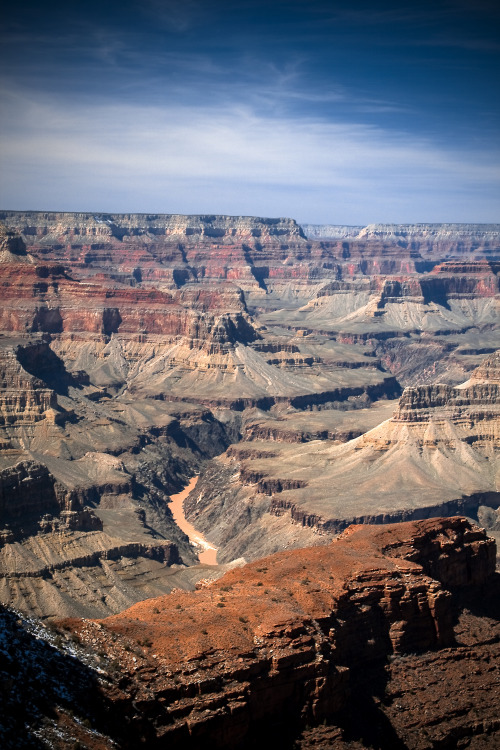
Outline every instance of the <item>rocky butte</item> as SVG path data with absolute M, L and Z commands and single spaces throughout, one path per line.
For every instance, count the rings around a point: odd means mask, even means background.
M 6 738 L 25 731 L 57 748 L 60 736 L 89 748 L 186 743 L 231 747 L 272 737 L 274 746 L 328 747 L 346 741 L 353 747 L 457 747 L 499 739 L 492 709 L 479 691 L 491 689 L 499 617 L 493 605 L 492 546 L 478 526 L 498 537 L 500 225 L 372 225 L 365 227 L 303 227 L 287 218 L 0 211 L 0 601 L 4 607 L 2 643 L 17 643 L 28 692 L 33 663 L 53 665 L 36 671 L 41 703 L 33 697 L 32 724 L 5 725 Z M 218 566 L 199 563 L 198 550 L 174 520 L 170 499 L 197 476 L 198 481 L 183 506 L 187 518 L 218 552 Z M 1 646 L 4 697 L 15 701 L 12 649 Z M 40 624 L 63 619 L 68 630 L 49 631 Z M 367 718 L 356 730 L 355 710 Z M 362 654 L 369 681 L 355 660 Z M 458 683 L 470 668 L 478 677 Z M 95 699 L 81 697 L 99 684 Z M 455 711 L 449 696 L 462 695 Z

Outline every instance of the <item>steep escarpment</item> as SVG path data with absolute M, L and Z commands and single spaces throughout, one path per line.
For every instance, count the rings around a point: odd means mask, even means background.
M 220 375 L 212 390 L 225 390 L 231 381 L 224 372 L 235 373 L 231 347 L 268 336 L 258 322 L 287 332 L 326 334 L 327 340 L 377 348 L 382 356 L 397 341 L 402 365 L 389 356 L 380 358 L 395 374 L 405 373 L 404 350 L 418 340 L 420 331 L 447 339 L 440 346 L 443 375 L 449 362 L 455 366 L 449 376 L 457 383 L 471 368 L 459 344 L 487 346 L 498 317 L 498 232 L 495 226 L 444 225 L 362 230 L 357 236 L 322 241 L 307 239 L 296 223 L 288 219 L 258 219 L 253 217 L 145 215 L 106 215 L 28 212 L 2 212 L 0 216 L 24 235 L 34 268 L 15 271 L 20 280 L 6 289 L 3 327 L 9 330 L 34 330 L 65 336 L 79 332 L 127 337 L 150 335 L 169 336 L 171 345 L 182 345 L 173 358 L 183 380 L 183 370 L 204 369 L 207 359 Z M 451 334 L 461 338 L 449 345 Z
M 33 265 L 14 268 L 11 282 L 6 282 L 1 325 L 8 332 L 22 334 L 29 333 L 48 334 L 52 351 L 61 358 L 70 373 L 86 373 L 91 384 L 115 389 L 125 387 L 136 396 L 161 396 L 176 400 L 197 400 L 209 406 L 269 407 L 281 401 L 293 404 L 324 403 L 369 391 L 376 396 L 395 394 L 398 385 L 375 366 L 346 378 L 330 360 L 329 353 L 298 344 L 291 356 L 283 357 L 289 343 L 272 341 L 277 357 L 265 357 L 257 345 L 264 333 L 249 315 L 243 289 L 260 288 L 261 275 L 250 256 L 254 253 L 291 252 L 280 247 L 282 238 L 294 238 L 306 243 L 293 221 L 284 224 L 262 221 L 261 249 L 240 249 L 233 242 L 249 228 L 221 216 L 219 223 L 227 228 L 228 244 L 215 247 L 209 235 L 187 234 L 190 240 L 182 250 L 180 263 L 191 269 L 182 284 L 178 284 L 180 270 L 171 265 L 178 263 L 156 246 L 147 246 L 147 257 L 132 258 L 135 252 L 145 253 L 142 234 L 130 234 L 131 246 L 124 247 L 125 238 L 111 234 L 109 248 L 102 256 L 79 258 L 65 245 L 55 247 L 53 232 L 61 232 L 71 218 L 85 223 L 85 217 L 57 216 L 50 232 L 45 225 L 39 228 L 46 245 L 29 247 Z M 242 269 L 250 269 L 251 283 L 247 288 L 241 275 Z M 175 242 L 166 232 L 164 243 Z M 169 269 L 174 275 L 161 276 Z
M 364 227 L 361 225 L 351 225 L 303 224 L 301 226 L 304 233 L 309 239 L 319 240 L 324 239 L 343 239 L 356 237 Z
M 203 305 L 184 294 L 156 288 L 137 288 L 103 279 L 100 284 L 94 279 L 70 277 L 58 267 L 23 265 L 19 268 L 11 268 L 12 279 L 4 283 L 1 326 L 3 330 L 22 333 L 28 332 L 56 334 L 81 333 L 111 335 L 119 332 L 123 334 L 160 334 L 173 337 L 180 336 L 204 340 L 213 338 L 216 343 L 231 342 L 235 340 L 252 341 L 255 337 L 239 293 L 235 290 L 209 290 Z
M 64 411 L 59 406 L 55 392 L 47 383 L 28 372 L 21 364 L 18 347 L 10 345 L 4 341 L 0 345 L 0 424 L 4 427 L 11 425 L 22 426 L 32 425 L 42 420 L 64 422 L 65 416 Z
M 321 544 L 351 523 L 379 523 L 460 513 L 490 518 L 491 533 L 496 533 L 500 494 L 498 485 L 499 407 L 498 352 L 486 359 L 466 384 L 455 388 L 443 385 L 414 387 L 405 390 L 391 418 L 361 436 L 340 445 L 330 440 L 301 442 L 252 441 L 252 451 L 230 449 L 226 454 L 213 460 L 186 504 L 188 516 L 218 547 L 220 560 L 241 556 L 252 557 L 255 545 L 256 556 L 288 546 L 300 546 L 301 542 Z M 228 526 L 232 512 L 239 518 L 237 532 L 229 537 Z
M 463 243 L 473 240 L 481 240 L 492 243 L 494 247 L 498 240 L 498 233 L 500 229 L 500 224 L 470 224 L 436 223 L 427 224 L 421 223 L 419 224 L 370 224 L 360 231 L 358 237 L 380 237 L 387 238 L 396 237 L 401 239 L 412 240 L 423 237 L 430 241 L 436 239 L 459 241 Z
M 287 323 L 293 327 L 323 331 L 340 340 L 383 340 L 425 331 L 431 334 L 445 336 L 494 323 L 498 315 L 499 267 L 497 262 L 479 261 L 464 263 L 443 263 L 418 271 L 414 268 L 406 270 L 380 267 L 379 258 L 373 268 L 353 266 L 351 274 L 340 273 L 336 280 L 325 283 L 310 298 L 308 302 L 289 314 Z M 281 321 L 284 314 L 278 310 L 265 316 L 264 320 L 269 324 Z
M 0 472 L 0 516 L 5 523 L 19 521 L 28 526 L 33 516 L 38 520 L 43 515 L 49 511 L 59 511 L 68 509 L 62 503 L 62 498 L 58 497 L 54 479 L 45 466 L 32 462 L 22 461 L 11 467 L 7 468 Z M 4 530 L 4 537 L 8 532 Z M 9 536 L 13 536 L 12 531 Z
M 463 617 L 453 631 L 461 608 L 456 592 L 475 586 L 476 602 L 487 586 L 495 586 L 493 541 L 461 517 L 382 527 L 353 527 L 328 547 L 280 553 L 226 574 L 224 578 L 191 594 L 178 593 L 139 604 L 119 615 L 95 622 L 74 620 L 62 622 L 62 643 L 68 630 L 87 651 L 90 665 L 98 652 L 104 673 L 100 680 L 102 700 L 107 707 L 107 723 L 94 709 L 93 728 L 127 749 L 145 740 L 150 747 L 190 747 L 209 746 L 242 748 L 278 742 L 284 748 L 318 739 L 325 733 L 336 736 L 339 748 L 356 739 L 364 748 L 363 734 L 379 733 L 380 746 L 390 747 L 391 738 L 410 748 L 431 747 L 438 739 L 452 741 L 456 731 L 479 738 L 485 747 L 492 747 L 500 729 L 494 709 L 498 668 L 494 661 L 499 642 L 498 621 L 489 617 L 490 637 L 487 645 L 480 636 L 479 622 L 487 627 L 488 617 L 475 617 L 475 638 Z M 397 721 L 397 703 L 400 699 L 408 715 L 415 689 L 397 688 L 397 664 L 408 670 L 411 659 L 437 664 L 447 680 L 459 680 L 464 660 L 493 692 L 485 702 L 475 697 L 472 712 L 446 718 L 420 695 L 421 716 L 413 708 L 412 723 Z M 422 565 L 420 555 L 424 548 L 429 551 L 434 578 Z M 421 728 L 425 726 L 427 744 L 422 744 Z M 370 673 L 370 689 L 365 678 Z
M 461 243 L 461 247 L 467 247 L 467 243 L 487 246 L 491 244 L 492 248 L 498 249 L 498 234 L 500 230 L 500 224 L 451 224 L 443 223 L 421 224 L 372 224 L 365 226 L 321 225 L 303 224 L 302 228 L 307 237 L 311 239 L 338 239 L 343 238 L 397 240 L 404 246 L 404 242 L 412 242 L 425 240 L 430 241 L 440 240 Z
M 294 220 L 285 218 L 265 218 L 242 216 L 155 214 L 104 214 L 57 212 L 31 212 L 1 211 L 0 220 L 13 227 L 28 238 L 36 238 L 48 244 L 55 238 L 66 236 L 78 243 L 78 238 L 93 237 L 113 237 L 122 241 L 127 237 L 139 237 L 150 234 L 154 236 L 181 237 L 223 239 L 229 243 L 254 238 L 266 238 L 305 239 L 302 230 Z
M 480 366 L 473 371 L 468 381 L 457 387 L 441 385 L 406 388 L 399 402 L 399 407 L 394 416 L 395 421 L 427 422 L 432 421 L 434 415 L 447 412 L 435 412 L 436 409 L 446 409 L 453 419 L 458 420 L 464 417 L 469 407 L 483 406 L 489 413 L 490 420 L 495 421 L 500 399 L 500 349 L 483 360 Z M 498 436 L 492 431 L 490 438 L 496 441 Z

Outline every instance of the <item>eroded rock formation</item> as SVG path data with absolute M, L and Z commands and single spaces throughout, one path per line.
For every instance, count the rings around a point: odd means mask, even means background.
M 252 558 L 284 547 L 327 542 L 328 535 L 340 532 L 350 523 L 381 523 L 465 512 L 477 519 L 479 515 L 497 534 L 500 497 L 498 482 L 498 452 L 500 433 L 499 353 L 488 356 L 465 384 L 455 387 L 442 385 L 406 388 L 391 418 L 360 436 L 341 445 L 328 439 L 306 442 L 252 441 L 252 451 L 232 449 L 209 464 L 186 504 L 188 517 L 203 530 L 218 548 L 221 561 L 241 556 Z M 229 535 L 227 526 L 232 513 L 238 519 L 236 532 Z
M 373 473 L 361 489 L 359 465 L 380 467 L 383 438 L 361 436 L 388 416 L 405 383 L 431 385 L 443 374 L 447 400 L 484 354 L 498 347 L 498 228 L 435 226 L 344 228 L 333 238 L 310 239 L 293 220 L 218 216 L 75 214 L 51 212 L 0 212 L 0 218 L 13 228 L 0 231 L 0 261 L 4 268 L 0 317 L 0 470 L 8 473 L 21 464 L 50 478 L 48 491 L 8 489 L 0 520 L 5 550 L 1 571 L 8 575 L 13 554 L 30 571 L 33 551 L 43 537 L 45 568 L 58 561 L 63 548 L 69 549 L 65 565 L 73 559 L 92 559 L 96 549 L 115 549 L 156 539 L 176 546 L 183 562 L 195 563 L 195 553 L 168 513 L 168 496 L 241 437 L 255 442 L 255 459 L 238 450 L 212 464 L 201 479 L 190 512 L 203 529 L 217 537 L 223 561 L 323 541 L 351 520 L 375 521 L 411 517 L 423 506 L 435 512 L 454 512 L 477 507 L 476 495 L 492 489 L 484 452 L 494 448 L 495 418 L 471 417 L 478 428 L 451 420 L 463 451 L 474 457 L 459 497 L 455 489 L 463 474 L 452 472 L 450 483 L 434 482 L 425 499 L 410 487 L 388 486 L 388 502 L 365 503 Z M 62 586 L 67 612 L 73 591 L 83 588 L 58 581 L 52 598 L 30 590 L 5 591 L 5 599 L 38 614 L 52 614 Z M 362 505 L 340 512 L 320 504 L 339 488 L 330 471 L 335 460 L 359 493 Z M 417 419 L 394 424 L 390 445 L 420 452 Z M 140 595 L 136 590 L 132 599 L 92 596 L 84 611 L 96 615 L 118 610 Z M 447 467 L 452 456 L 449 433 L 432 444 L 433 419 L 422 453 L 444 452 Z M 479 510 L 492 528 L 496 522 L 493 498 Z M 84 580 L 90 590 L 102 574 L 100 561 Z M 74 533 L 80 534 L 75 554 L 62 540 Z M 477 386 L 479 410 L 486 386 Z M 256 444 L 269 438 L 278 450 Z M 351 455 L 352 439 L 359 436 L 359 448 Z M 474 495 L 471 503 L 462 499 L 465 489 Z M 410 423 L 411 440 L 400 437 Z M 384 483 L 393 475 L 380 468 Z M 84 514 L 77 520 L 61 513 Z
M 498 535 L 499 356 L 486 356 L 498 349 L 499 226 L 439 225 L 346 227 L 307 233 L 292 220 L 243 217 L 0 212 L 0 260 L 3 270 L 0 310 L 0 601 L 41 617 L 79 616 L 46 640 L 67 656 L 57 661 L 29 636 L 41 629 L 7 613 L 0 618 L 17 649 L 24 649 L 19 678 L 30 697 L 26 722 L 6 725 L 21 737 L 36 737 L 55 748 L 81 743 L 99 749 L 115 747 L 218 746 L 380 747 L 432 748 L 462 740 L 487 748 L 498 736 L 495 699 L 498 621 L 489 609 L 477 615 L 477 598 L 460 611 L 450 589 L 473 587 L 485 604 L 494 588 L 492 543 L 465 519 L 430 520 L 399 527 L 349 529 L 334 545 L 330 539 L 353 521 L 367 524 L 466 512 Z M 206 586 L 227 568 L 196 564 L 196 551 L 174 522 L 167 499 L 199 471 L 202 475 L 185 506 L 187 514 L 219 549 L 219 563 L 281 552 Z M 12 689 L 15 659 L 6 647 L 0 629 L 3 706 L 23 703 Z M 57 678 L 73 664 L 67 654 L 85 662 L 67 691 L 57 690 Z M 54 666 L 56 680 L 39 673 L 30 688 L 28 654 L 36 653 L 36 662 Z M 438 668 L 448 686 L 442 710 L 437 709 L 432 675 Z M 463 691 L 455 688 L 467 669 L 475 674 Z M 477 702 L 478 689 L 487 689 L 489 699 Z M 457 711 L 448 710 L 455 690 Z
M 191 747 L 248 748 L 260 743 L 267 747 L 278 741 L 284 749 L 299 741 L 302 746 L 345 746 L 366 747 L 362 735 L 377 737 L 381 747 L 431 748 L 459 737 L 477 738 L 482 747 L 494 747 L 500 728 L 494 702 L 498 699 L 498 620 L 489 614 L 489 637 L 485 642 L 477 627 L 488 623 L 476 616 L 474 637 L 465 612 L 454 629 L 459 610 L 458 591 L 470 591 L 468 606 L 474 608 L 488 586 L 495 586 L 495 545 L 484 532 L 460 517 L 378 527 L 352 527 L 329 546 L 281 553 L 226 574 L 223 578 L 192 593 L 179 593 L 144 602 L 116 616 L 98 621 L 69 620 L 59 625 L 87 650 L 87 663 L 97 664 L 109 674 L 101 683 L 102 705 L 107 706 L 106 720 L 94 706 L 92 721 L 96 732 L 118 742 L 119 748 L 135 747 L 144 740 L 151 747 Z M 470 666 L 488 691 L 486 700 L 460 692 L 457 703 L 474 709 L 444 717 L 438 705 L 426 702 L 419 675 L 408 671 L 420 660 L 431 691 L 436 668 L 447 681 L 459 680 L 465 665 Z

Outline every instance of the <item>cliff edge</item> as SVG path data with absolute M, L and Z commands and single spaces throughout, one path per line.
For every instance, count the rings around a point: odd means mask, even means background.
M 352 527 L 329 546 L 280 553 L 226 574 L 223 578 L 192 593 L 176 593 L 138 604 L 118 615 L 102 620 L 67 620 L 59 623 L 61 643 L 77 643 L 89 666 L 100 671 L 100 701 L 106 712 L 93 708 L 89 720 L 102 748 L 133 748 L 145 741 L 150 748 L 215 748 L 284 747 L 389 747 L 422 750 L 438 747 L 456 747 L 456 738 L 467 738 L 470 747 L 494 748 L 499 739 L 500 723 L 497 716 L 500 630 L 497 613 L 484 609 L 492 591 L 496 599 L 499 585 L 494 571 L 495 545 L 481 530 L 461 517 L 375 527 Z M 428 683 L 425 691 L 410 666 L 420 660 Z M 52 747 L 64 747 L 66 727 Z M 455 710 L 441 710 L 452 701 Z M 460 601 L 468 595 L 467 608 Z

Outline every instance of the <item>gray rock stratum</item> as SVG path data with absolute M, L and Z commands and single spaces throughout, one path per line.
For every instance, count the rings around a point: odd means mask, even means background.
M 480 416 L 485 391 L 478 383 L 459 392 L 456 388 L 499 344 L 498 315 L 500 248 L 498 227 L 461 225 L 417 225 L 410 227 L 343 228 L 336 239 L 312 240 L 293 219 L 275 218 L 2 211 L 0 217 L 9 227 L 0 229 L 1 298 L 0 303 L 0 562 L 1 600 L 40 615 L 71 614 L 102 616 L 173 587 L 192 587 L 198 578 L 220 574 L 214 569 L 196 566 L 196 551 L 173 521 L 168 500 L 201 471 L 194 518 L 220 541 L 223 561 L 233 559 L 241 549 L 250 557 L 288 545 L 318 543 L 350 519 L 392 519 L 433 503 L 452 512 L 468 505 L 464 497 L 491 492 L 494 460 L 487 437 L 497 418 Z M 348 512 L 329 504 L 339 480 L 333 468 L 339 466 L 360 502 Z M 425 478 L 415 497 L 394 476 L 398 465 Z M 424 412 L 453 411 L 445 426 L 438 420 L 421 435 Z M 417 396 L 407 391 L 389 431 L 375 426 L 389 419 L 404 386 L 417 387 Z M 456 436 L 461 448 L 455 454 L 477 462 L 455 470 L 451 445 Z M 496 519 L 493 499 L 480 506 L 492 529 Z M 438 477 L 425 495 L 432 469 Z M 477 400 L 467 408 L 461 401 L 469 395 Z M 217 489 L 225 507 L 212 502 Z M 445 466 L 454 468 L 446 481 Z
M 441 385 L 406 388 L 392 417 L 359 437 L 340 445 L 330 440 L 313 440 L 307 443 L 258 441 L 233 447 L 209 464 L 186 504 L 188 516 L 218 548 L 220 560 L 243 556 L 250 559 L 287 547 L 327 543 L 330 537 L 353 523 L 384 523 L 463 513 L 479 519 L 496 534 L 500 528 L 500 350 L 487 358 L 466 383 L 456 387 Z
M 500 230 L 500 224 L 484 224 L 421 223 L 417 224 L 370 224 L 366 226 L 357 226 L 310 224 L 301 224 L 304 234 L 310 239 L 377 238 L 387 240 L 395 238 L 402 240 L 410 240 L 416 238 L 423 238 L 463 240 L 473 238 L 477 240 L 492 240 L 497 243 Z

